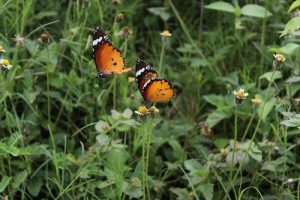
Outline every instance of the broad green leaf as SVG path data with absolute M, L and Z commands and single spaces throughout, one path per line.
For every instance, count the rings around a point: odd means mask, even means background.
M 58 62 L 59 52 L 59 48 L 57 44 L 57 43 L 54 42 L 50 44 L 49 45 L 48 47 L 43 49 L 43 50 L 39 52 L 37 59 L 38 61 L 43 62 L 47 64 L 48 68 L 49 71 L 53 72 Z
M 295 17 L 293 18 L 287 22 L 287 23 L 281 35 L 279 36 L 281 37 L 289 34 L 293 34 L 293 32 L 294 32 L 300 28 L 300 17 Z
M 297 0 L 293 2 L 288 11 L 289 12 L 290 12 L 296 8 L 300 6 L 300 0 Z
M 241 8 L 241 14 L 244 15 L 252 17 L 264 18 L 268 17 L 272 15 L 272 13 L 263 7 L 255 4 L 248 4 Z
M 28 102 L 32 104 L 35 100 L 36 98 L 40 93 L 40 91 L 32 91 L 27 89 L 25 90 L 24 91 L 24 95 L 28 101 Z
M 219 2 L 215 2 L 210 4 L 206 6 L 205 7 L 205 8 L 215 10 L 226 12 L 234 13 L 235 11 L 234 6 L 229 3 L 221 1 L 217 1 Z
M 260 76 L 259 79 L 263 79 L 264 78 L 268 80 L 270 82 L 272 78 L 273 82 L 274 80 L 282 78 L 282 73 L 279 71 L 275 71 L 273 75 L 273 72 L 267 72 Z
M 262 154 L 260 153 L 251 152 L 250 150 L 249 154 L 253 159 L 259 162 L 263 161 L 262 160 Z
M 271 171 L 272 172 L 276 172 L 276 167 L 273 162 L 269 161 L 268 161 L 264 162 L 264 163 L 261 168 L 261 170 Z
M 193 159 L 189 159 L 191 160 L 186 160 L 184 163 L 184 167 L 189 171 L 193 171 L 201 168 L 201 165 L 200 164 L 197 160 Z
M 171 140 L 167 143 L 169 143 L 173 150 L 174 154 L 174 155 L 177 159 L 181 161 L 184 160 L 185 154 L 185 152 L 177 140 Z
M 110 140 L 109 136 L 108 136 L 105 134 L 100 134 L 97 136 L 96 137 L 97 142 L 101 145 L 99 146 L 105 146 L 109 144 Z
M 212 95 L 207 95 L 203 96 L 204 99 L 211 104 L 219 108 L 224 106 L 226 101 L 225 97 L 221 95 L 210 94 Z
M 5 176 L 1 179 L 0 186 L 0 193 L 2 193 L 6 188 L 10 182 L 12 178 L 12 177 Z
M 175 194 L 177 195 L 176 200 L 193 200 L 193 198 L 190 194 L 188 190 L 184 188 L 171 188 L 170 191 Z
M 41 177 L 37 176 L 33 177 L 35 178 L 30 179 L 26 187 L 27 187 L 27 189 L 31 195 L 34 195 L 32 196 L 37 197 L 41 189 L 42 185 L 42 181 Z
M 239 81 L 238 77 L 237 72 L 232 72 L 234 73 L 231 73 L 224 77 L 221 77 L 221 78 L 223 81 L 231 83 L 233 86 L 237 86 Z
M 167 12 L 167 8 L 163 7 L 155 7 L 151 8 L 148 8 L 148 11 L 155 15 L 162 17 L 160 18 L 163 19 L 165 21 L 166 21 L 170 18 L 170 14 Z
M 280 48 L 278 53 L 280 53 L 288 55 L 293 55 L 295 52 L 296 54 L 296 52 L 299 47 L 299 45 L 295 43 L 289 43 L 284 46 Z
M 300 76 L 295 76 L 288 78 L 286 81 L 286 83 L 291 83 L 289 84 L 293 83 L 297 83 L 300 82 Z
M 215 146 L 219 149 L 223 148 L 229 144 L 229 140 L 226 138 L 218 138 L 214 140 L 214 142 Z
M 262 103 L 260 104 L 258 109 L 257 110 L 257 111 L 259 115 L 262 119 L 264 121 L 265 121 L 267 116 L 270 112 L 275 104 L 275 99 L 271 99 L 271 100 L 265 103 L 265 106 L 264 103 Z
M 208 119 L 207 117 L 206 122 L 210 128 L 214 127 L 216 124 L 225 119 L 229 117 L 228 114 L 222 111 L 219 111 L 217 110 L 209 114 Z
M 192 60 L 191 58 L 191 66 L 194 67 L 209 66 L 211 63 L 206 59 L 197 58 L 193 58 Z
M 206 200 L 211 200 L 213 199 L 214 185 L 210 183 L 204 183 L 206 184 L 201 184 L 200 183 L 199 188 L 205 199 Z

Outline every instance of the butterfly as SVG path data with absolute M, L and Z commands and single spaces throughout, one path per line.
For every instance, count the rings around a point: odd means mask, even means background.
M 122 57 L 121 51 L 113 46 L 111 41 L 108 37 L 108 36 L 103 30 L 98 27 L 94 30 L 93 37 L 93 55 L 97 70 L 98 70 L 97 78 L 102 77 L 104 77 L 108 75 L 120 74 L 131 71 L 133 69 L 129 68 L 125 68 L 126 62 L 124 57 Z
M 136 70 L 135 74 L 137 83 L 139 90 L 143 97 L 146 102 L 158 103 L 167 102 L 171 100 L 175 95 L 176 91 L 172 84 L 167 80 L 158 78 L 158 75 L 156 70 L 151 66 L 142 60 L 138 60 L 136 64 Z

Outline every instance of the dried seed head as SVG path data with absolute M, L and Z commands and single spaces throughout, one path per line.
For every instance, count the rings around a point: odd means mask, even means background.
M 122 13 L 118 13 L 120 14 L 117 14 L 115 18 L 116 22 L 122 22 L 124 19 L 124 15 Z
M 211 129 L 208 125 L 208 124 L 204 122 L 200 122 L 199 125 L 201 129 L 201 135 L 205 136 L 206 137 L 211 138 L 213 137 L 213 133 Z
M 112 0 L 112 4 L 117 5 L 121 4 L 122 2 L 122 0 Z
M 44 33 L 40 35 L 40 38 L 43 43 L 48 44 L 49 42 L 49 35 L 46 33 Z
M 130 37 L 128 36 L 132 34 L 132 30 L 130 30 L 128 26 L 124 26 L 117 34 L 119 36 L 126 38 Z
M 90 3 L 89 0 L 83 0 L 82 5 L 83 8 L 87 8 L 90 7 Z

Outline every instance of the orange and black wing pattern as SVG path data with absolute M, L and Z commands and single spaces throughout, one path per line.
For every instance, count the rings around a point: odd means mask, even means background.
M 136 64 L 136 69 L 135 74 L 138 87 L 141 93 L 142 93 L 144 84 L 151 79 L 157 77 L 158 75 L 155 69 L 142 60 L 138 60 Z
M 168 80 L 164 79 L 159 79 L 156 70 L 152 67 L 143 61 L 142 60 L 138 60 L 136 66 L 136 78 L 138 86 L 139 89 L 143 97 L 146 102 L 159 103 L 167 102 L 169 101 L 175 96 L 176 92 L 175 88 L 173 86 Z
M 97 77 L 104 77 L 108 75 L 119 74 L 125 73 L 126 72 L 131 71 L 131 68 L 125 68 L 126 62 L 125 63 L 125 58 L 123 58 L 120 50 L 114 47 L 113 47 L 112 43 L 108 37 L 108 35 L 101 29 L 97 27 L 93 35 L 93 55 L 98 72 Z

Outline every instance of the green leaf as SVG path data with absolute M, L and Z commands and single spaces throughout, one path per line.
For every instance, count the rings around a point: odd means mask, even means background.
M 255 4 L 248 4 L 241 8 L 241 14 L 252 17 L 264 18 L 268 17 L 272 15 L 272 13 L 263 7 Z
M 12 178 L 13 177 L 4 176 L 1 181 L 0 184 L 0 193 L 2 193 L 6 188 L 10 182 Z
M 224 77 L 221 77 L 221 78 L 224 82 L 228 82 L 234 86 L 237 86 L 239 81 L 238 77 L 237 72 L 232 72 L 234 73 L 231 73 Z
M 210 4 L 206 6 L 205 7 L 205 8 L 215 10 L 226 12 L 235 13 L 234 7 L 229 3 L 221 1 L 217 1 L 219 2 L 215 2 Z
M 96 137 L 97 142 L 101 145 L 99 146 L 105 146 L 109 144 L 110 140 L 109 136 L 108 136 L 105 134 L 100 134 L 97 136 Z
M 229 140 L 226 138 L 218 138 L 214 140 L 214 143 L 218 149 L 222 149 L 223 148 L 229 144 Z
M 271 100 L 265 103 L 265 106 L 263 105 L 264 103 L 260 104 L 258 109 L 257 110 L 257 111 L 259 115 L 262 119 L 264 121 L 265 121 L 267 116 L 270 112 L 275 104 L 275 99 L 271 99 Z M 263 112 L 262 114 L 262 110 L 263 108 Z
M 275 70 L 274 75 L 273 72 L 267 72 L 260 76 L 259 79 L 263 79 L 264 78 L 268 80 L 270 82 L 272 78 L 273 80 L 273 81 L 277 79 L 283 78 L 282 77 L 282 73 L 280 71 L 276 71 Z M 273 78 L 272 75 L 272 73 L 273 74 Z
M 203 96 L 204 99 L 211 104 L 219 108 L 224 106 L 226 101 L 225 97 L 221 95 L 210 94 L 212 95 L 207 95 Z
M 42 185 L 42 181 L 41 177 L 36 176 L 30 180 L 29 181 L 27 185 L 26 186 L 26 187 L 30 194 L 34 196 L 35 197 L 37 197 L 41 189 Z
M 193 199 L 189 193 L 189 191 L 187 189 L 183 188 L 172 188 L 169 190 L 173 193 L 177 195 L 176 200 L 193 200 Z
M 30 103 L 32 104 L 35 100 L 36 98 L 40 93 L 40 91 L 32 91 L 27 89 L 25 90 L 24 91 L 24 95 L 29 102 Z
M 208 66 L 212 64 L 206 59 L 197 58 L 193 58 L 192 60 L 191 58 L 191 67 L 195 67 Z
M 228 114 L 222 111 L 219 111 L 217 110 L 209 114 L 207 120 L 206 118 L 206 122 L 210 128 L 214 127 L 216 124 L 225 119 L 229 117 Z
M 273 162 L 269 161 L 268 161 L 264 162 L 264 163 L 261 168 L 261 170 L 271 171 L 272 172 L 276 172 L 276 168 Z
M 293 83 L 297 83 L 300 82 L 300 76 L 295 76 L 288 78 L 286 81 L 286 83 L 291 83 L 289 84 Z
M 44 48 L 38 55 L 37 60 L 42 62 L 47 63 L 49 68 L 48 70 L 52 72 L 54 71 L 56 64 L 57 66 L 59 54 L 59 49 L 57 43 L 54 42 L 50 44 L 49 43 L 48 47 Z M 49 65 L 50 62 L 51 65 Z
M 193 171 L 198 169 L 202 167 L 201 166 L 200 164 L 197 160 L 193 159 L 189 159 L 191 160 L 186 160 L 184 163 L 184 167 L 189 171 Z
M 300 0 L 297 0 L 293 2 L 288 11 L 289 12 L 290 12 L 296 8 L 300 6 Z
M 205 199 L 206 200 L 212 200 L 213 198 L 213 193 L 214 185 L 210 183 L 204 183 L 206 184 L 201 184 L 200 183 L 199 188 Z
M 17 189 L 20 185 L 21 184 L 25 181 L 28 175 L 27 171 L 25 170 L 23 170 L 14 177 L 13 176 L 13 180 L 12 185 L 14 189 Z
M 299 46 L 298 44 L 294 43 L 289 43 L 279 49 L 278 53 L 280 53 L 288 55 L 293 55 L 298 50 Z
M 170 14 L 167 12 L 167 8 L 163 7 L 155 7 L 151 8 L 148 8 L 148 11 L 155 15 L 162 17 L 160 18 L 163 19 L 165 21 L 166 21 L 170 18 Z
M 169 143 L 173 150 L 175 157 L 179 160 L 184 160 L 185 155 L 184 151 L 185 152 L 177 140 L 171 140 L 167 143 Z
M 279 36 L 281 37 L 289 34 L 293 34 L 294 32 L 300 28 L 300 17 L 295 17 L 288 21 L 281 35 Z
M 57 12 L 55 11 L 44 11 L 39 13 L 34 17 L 37 19 L 41 19 L 45 17 L 52 17 L 57 15 Z

